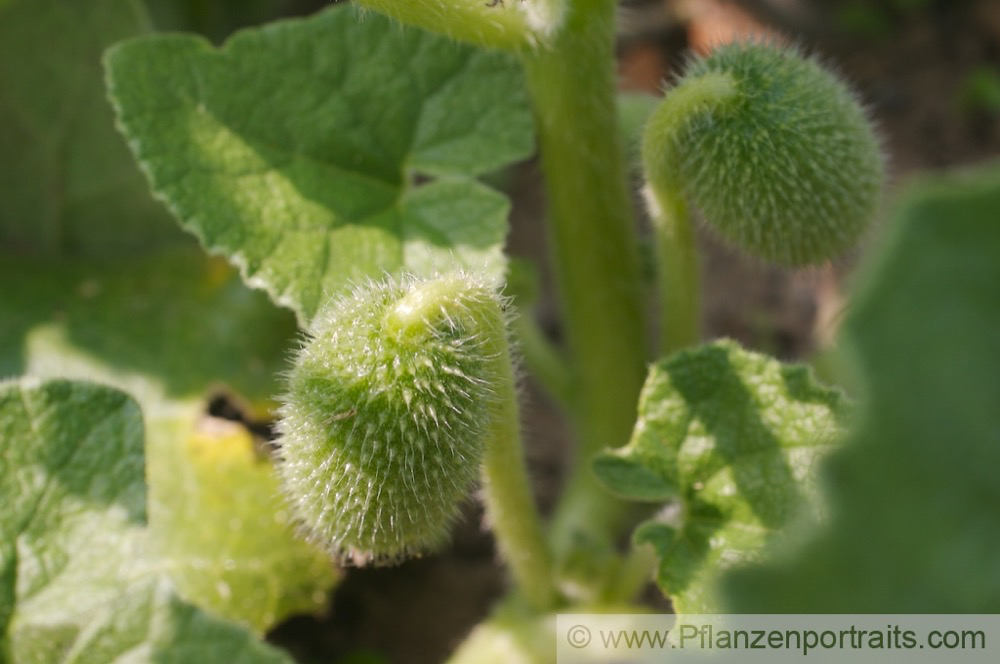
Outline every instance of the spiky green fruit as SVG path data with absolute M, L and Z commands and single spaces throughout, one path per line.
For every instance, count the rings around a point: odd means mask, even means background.
M 733 43 L 720 48 L 706 58 L 695 59 L 677 86 L 669 92 L 647 127 L 643 147 L 647 178 L 653 188 L 684 196 L 700 209 L 711 226 L 732 243 L 761 258 L 788 265 L 815 263 L 835 256 L 855 244 L 877 211 L 883 179 L 883 160 L 878 139 L 856 97 L 838 77 L 795 50 L 761 43 Z
M 288 390 L 280 413 L 281 474 L 287 495 L 313 538 L 346 561 L 386 563 L 436 547 L 446 538 L 449 528 L 478 473 L 491 415 L 496 402 L 494 386 L 498 348 L 506 348 L 505 323 L 499 295 L 484 280 L 463 273 L 422 281 L 412 278 L 372 283 L 330 303 L 318 315 L 288 377 Z

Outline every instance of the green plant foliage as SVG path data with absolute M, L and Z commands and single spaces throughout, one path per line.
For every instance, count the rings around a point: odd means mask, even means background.
M 499 606 L 488 619 L 477 625 L 448 660 L 446 664 L 550 664 L 557 648 L 553 638 L 556 631 L 556 615 L 551 613 L 539 614 L 521 607 L 515 602 L 508 602 Z
M 335 581 L 335 570 L 329 557 L 299 537 L 281 494 L 278 480 L 269 459 L 257 450 L 251 434 L 239 423 L 202 416 L 182 417 L 155 419 L 150 424 L 147 442 L 150 522 L 159 551 L 171 562 L 170 574 L 183 597 L 230 619 L 245 623 L 261 633 L 292 613 L 321 612 L 327 605 L 326 593 Z
M 0 299 L 0 369 L 5 373 L 97 379 L 127 389 L 141 400 L 146 414 L 149 439 L 147 476 L 150 484 L 150 525 L 162 553 L 170 560 L 170 572 L 184 598 L 262 630 L 291 611 L 318 610 L 323 594 L 335 580 L 332 565 L 325 553 L 302 542 L 288 516 L 271 463 L 254 456 L 249 435 L 241 425 L 204 416 L 206 392 L 222 384 L 267 412 L 263 402 L 278 390 L 273 376 L 285 366 L 287 348 L 295 328 L 292 315 L 273 306 L 263 294 L 247 290 L 233 269 L 220 259 L 208 260 L 190 249 L 115 261 L 62 261 L 57 264 L 11 259 L 0 262 L 0 282 L 23 284 Z
M 237 274 L 220 259 L 208 260 L 194 247 L 142 256 L 99 261 L 87 260 L 38 261 L 5 255 L 0 262 L 0 283 L 20 285 L 5 291 L 0 304 L 0 377 L 26 373 L 97 378 L 128 390 L 147 407 L 162 399 L 181 400 L 200 398 L 214 385 L 222 384 L 255 402 L 270 397 L 278 390 L 274 374 L 282 369 L 295 332 L 294 318 L 243 285 Z
M 730 608 L 738 612 L 949 613 L 995 613 L 1000 611 L 1000 485 L 997 481 L 1000 453 L 1000 304 L 997 294 L 1000 274 L 1000 168 L 994 166 L 971 174 L 922 183 L 911 190 L 895 213 L 889 236 L 864 273 L 845 332 L 865 384 L 866 403 L 857 432 L 825 466 L 831 514 L 813 540 L 766 565 L 741 571 L 730 578 Z
M 137 404 L 118 390 L 89 384 L 28 379 L 0 384 L 0 524 L 0 658 L 21 662 L 72 662 L 102 664 L 111 661 L 189 662 L 193 661 L 290 662 L 282 653 L 254 639 L 248 631 L 211 616 L 177 598 L 165 574 L 163 561 L 154 555 L 145 526 L 145 496 L 142 421 Z
M 696 206 L 722 235 L 758 257 L 791 265 L 827 260 L 859 239 L 879 204 L 883 158 L 865 113 L 843 82 L 797 50 L 758 43 L 732 44 L 696 61 L 665 100 L 613 95 L 615 1 L 369 0 L 241 32 L 215 46 L 236 24 L 301 8 L 280 0 L 151 0 L 158 21 L 202 33 L 148 35 L 141 0 L 0 0 L 0 149 L 12 157 L 0 169 L 0 372 L 32 376 L 0 385 L 0 662 L 289 662 L 255 637 L 294 613 L 321 609 L 337 576 L 329 554 L 356 564 L 391 562 L 441 545 L 471 486 L 480 478 L 487 522 L 512 578 L 512 591 L 456 652 L 454 662 L 551 662 L 555 611 L 628 611 L 651 569 L 678 611 L 1000 611 L 995 472 L 1000 444 L 1000 309 L 993 291 L 1000 280 L 1000 169 L 912 197 L 888 251 L 869 275 L 847 330 L 867 373 L 866 408 L 847 449 L 823 466 L 849 412 L 844 397 L 795 368 L 721 340 L 667 357 L 650 370 L 630 444 L 614 451 L 632 428 L 647 346 L 626 155 L 643 161 L 657 246 L 664 350 L 698 343 L 698 265 L 688 206 Z M 516 325 L 526 364 L 561 401 L 582 439 L 549 526 L 544 530 L 526 470 L 504 299 L 497 294 L 509 267 L 502 251 L 510 203 L 499 191 L 506 167 L 533 151 L 533 117 L 538 119 L 555 282 L 567 354 L 526 319 Z M 253 436 L 273 415 L 281 370 L 287 379 L 276 446 Z M 533 278 L 514 273 L 506 287 L 530 306 Z M 924 5 L 927 0 L 884 0 L 876 19 Z M 614 545 L 641 513 L 635 550 L 623 556 Z M 971 107 L 989 112 L 994 88 L 978 80 Z M 826 466 L 832 512 L 817 498 L 816 468 Z M 219 394 L 240 422 L 213 416 Z M 508 53 L 479 49 L 424 32 L 420 28 Z M 307 334 L 288 367 L 296 327 Z M 100 53 L 111 102 L 101 96 Z M 80 376 L 115 387 L 66 382 Z M 206 257 L 190 234 L 220 258 Z
M 657 517 L 640 525 L 634 536 L 637 543 L 652 543 L 660 560 L 657 581 L 679 613 L 708 613 L 720 609 L 714 586 L 722 570 L 755 557 L 773 534 L 792 523 L 812 502 L 811 472 L 814 466 L 834 442 L 847 411 L 840 392 L 817 385 L 806 366 L 785 366 L 771 358 L 742 350 L 735 342 L 720 341 L 678 354 L 653 366 L 640 398 L 639 416 L 631 442 L 623 448 L 600 455 L 594 463 L 598 476 L 613 492 L 632 500 L 655 502 L 672 501 Z
M 303 543 L 288 518 L 271 463 L 247 457 L 247 434 L 212 435 L 204 430 L 205 398 L 221 388 L 240 397 L 261 417 L 268 417 L 268 401 L 277 391 L 275 375 L 283 369 L 296 328 L 294 317 L 245 286 L 225 260 L 206 258 L 152 196 L 123 139 L 114 129 L 112 109 L 104 97 L 100 54 L 113 40 L 140 32 L 146 21 L 135 4 L 127 1 L 27 2 L 16 0 L 0 10 L 0 146 L 19 156 L 0 166 L 0 344 L 0 377 L 23 375 L 93 379 L 125 389 L 142 403 L 152 439 L 146 472 L 152 485 L 151 526 L 162 562 L 184 598 L 261 630 L 293 611 L 315 610 L 335 578 L 328 555 Z
M 432 548 L 444 541 L 460 504 L 480 471 L 498 379 L 491 373 L 495 338 L 505 339 L 499 298 L 488 284 L 467 275 L 452 274 L 425 281 L 388 281 L 361 288 L 330 302 L 316 319 L 311 338 L 296 359 L 281 414 L 281 475 L 291 500 L 317 542 L 353 562 L 391 561 Z
M 641 172 L 642 159 L 641 154 L 641 148 L 643 133 L 647 122 L 661 101 L 659 97 L 643 92 L 625 92 L 619 94 L 617 98 L 618 124 L 630 167 L 637 172 Z
M 114 130 L 112 112 L 103 92 L 100 57 L 105 48 L 116 41 L 146 31 L 147 19 L 136 0 L 14 0 L 0 5 L 0 154 L 5 155 L 0 167 L 0 247 L 24 255 L 107 255 L 186 240 L 163 207 L 154 200 L 123 140 Z
M 111 93 L 121 125 L 155 189 L 179 218 L 211 250 L 221 252 L 240 267 L 245 277 L 308 321 L 327 298 L 350 283 L 403 269 L 422 275 L 463 264 L 501 276 L 505 267 L 501 251 L 509 203 L 503 196 L 470 178 L 527 156 L 533 147 L 532 127 L 517 63 L 497 53 L 480 52 L 370 15 L 360 22 L 350 9 L 334 8 L 307 20 L 286 21 L 239 33 L 218 50 L 199 37 L 172 35 L 140 39 L 114 47 L 106 59 Z
M 995 116 L 1000 116 L 1000 70 L 992 66 L 982 66 L 969 73 L 964 81 L 960 92 L 959 101 L 965 111 L 971 113 L 983 113 Z

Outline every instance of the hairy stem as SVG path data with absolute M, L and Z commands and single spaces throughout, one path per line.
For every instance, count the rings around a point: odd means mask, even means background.
M 483 46 L 516 50 L 537 45 L 545 40 L 558 29 L 565 13 L 567 0 L 354 0 L 358 5 L 372 9 L 402 22 L 443 34 L 455 39 Z
M 561 32 L 550 45 L 523 54 L 536 116 L 548 199 L 551 241 L 577 391 L 577 422 L 581 442 L 563 499 L 553 521 L 552 534 L 556 556 L 563 557 L 579 533 L 606 539 L 614 531 L 620 503 L 609 498 L 589 469 L 594 452 L 626 443 L 634 422 L 637 396 L 644 376 L 645 347 L 635 226 L 622 149 L 617 132 L 614 79 L 614 0 L 575 0 Z
M 711 109 L 736 96 L 736 83 L 729 74 L 711 74 L 686 83 L 670 92 L 650 118 L 643 140 L 643 163 L 648 184 L 646 196 L 657 239 L 658 267 L 661 304 L 661 354 L 671 354 L 700 340 L 700 317 L 698 263 L 690 212 L 683 193 L 683 188 L 675 174 L 677 154 L 673 147 L 677 142 L 676 138 L 695 114 Z
M 651 189 L 646 192 L 652 223 L 656 237 L 661 313 L 661 344 L 659 350 L 660 355 L 668 355 L 698 342 L 700 338 L 699 267 L 693 228 L 687 203 L 681 196 Z
M 544 610 L 551 607 L 556 597 L 552 573 L 552 561 L 526 471 L 515 380 L 509 348 L 503 329 L 501 318 L 497 338 L 486 342 L 496 347 L 491 349 L 495 367 L 491 373 L 497 380 L 497 398 L 493 407 L 483 463 L 484 497 L 488 518 L 494 531 L 501 554 L 510 567 L 520 590 L 537 609 Z

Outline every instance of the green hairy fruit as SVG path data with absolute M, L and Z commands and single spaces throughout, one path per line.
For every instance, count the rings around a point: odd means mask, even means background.
M 318 314 L 310 330 L 310 338 L 296 358 L 288 379 L 288 391 L 281 409 L 281 473 L 286 492 L 312 538 L 349 563 L 387 563 L 437 547 L 445 539 L 462 501 L 477 477 L 497 397 L 494 387 L 497 358 L 507 359 L 505 322 L 501 298 L 484 279 L 464 274 L 452 274 L 425 281 L 409 278 L 369 284 L 333 301 Z
M 883 178 L 883 161 L 878 140 L 858 100 L 841 80 L 812 59 L 801 56 L 796 50 L 760 43 L 737 43 L 723 46 L 708 57 L 695 60 L 652 117 L 644 136 L 643 151 L 647 177 L 660 206 L 676 197 L 689 199 L 724 238 L 760 258 L 788 265 L 816 263 L 833 257 L 855 244 L 876 212 Z

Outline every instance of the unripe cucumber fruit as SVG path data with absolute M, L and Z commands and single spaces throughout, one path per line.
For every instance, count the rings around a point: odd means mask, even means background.
M 387 563 L 428 550 L 442 544 L 463 500 L 478 475 L 485 439 L 496 399 L 493 387 L 498 348 L 506 349 L 505 322 L 500 297 L 485 280 L 465 274 L 452 274 L 425 281 L 410 278 L 370 284 L 332 302 L 319 313 L 288 377 L 288 390 L 280 413 L 281 474 L 286 492 L 312 538 L 345 561 Z
M 861 106 L 847 86 L 813 59 L 803 57 L 793 49 L 758 43 L 736 43 L 723 46 L 707 57 L 694 60 L 677 86 L 670 91 L 646 128 L 643 150 L 647 178 L 654 189 L 680 194 L 694 203 L 720 235 L 753 255 L 788 266 L 815 263 L 835 256 L 855 244 L 877 211 L 883 179 L 883 162 L 879 142 Z

